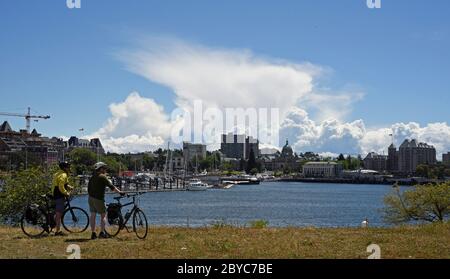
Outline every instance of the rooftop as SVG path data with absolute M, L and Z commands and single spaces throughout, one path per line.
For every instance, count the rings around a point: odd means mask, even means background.
M 308 162 L 304 165 L 336 165 L 339 163 L 333 162 Z

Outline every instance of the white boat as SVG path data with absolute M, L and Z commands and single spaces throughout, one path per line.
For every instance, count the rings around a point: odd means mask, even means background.
M 188 184 L 186 189 L 190 191 L 204 191 L 210 188 L 208 184 L 204 183 L 198 179 L 191 179 Z

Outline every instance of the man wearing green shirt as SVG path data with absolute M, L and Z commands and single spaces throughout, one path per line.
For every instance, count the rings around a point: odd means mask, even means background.
M 94 165 L 95 170 L 89 182 L 88 187 L 88 192 L 89 196 L 88 201 L 91 215 L 90 218 L 91 229 L 92 231 L 91 239 L 97 239 L 96 230 L 96 218 L 97 212 L 101 217 L 101 231 L 99 234 L 99 238 L 107 238 L 110 236 L 105 232 L 106 217 L 105 194 L 106 187 L 110 188 L 113 191 L 122 195 L 125 194 L 112 184 L 110 180 L 106 177 L 107 166 L 104 162 L 99 162 Z

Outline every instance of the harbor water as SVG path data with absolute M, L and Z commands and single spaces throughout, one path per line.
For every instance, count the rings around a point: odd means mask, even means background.
M 290 226 L 305 227 L 309 226 L 320 227 L 359 227 L 364 219 L 368 218 L 370 226 L 384 227 L 390 225 L 383 221 L 381 210 L 384 206 L 383 200 L 385 195 L 392 191 L 392 185 L 333 184 L 290 182 L 263 182 L 258 185 L 237 185 L 229 189 L 209 189 L 205 191 L 192 192 L 188 191 L 162 192 L 152 192 L 143 194 L 140 198 L 140 206 L 146 214 L 150 225 L 163 226 L 175 226 L 192 227 L 209 226 L 215 224 L 228 224 L 242 226 L 247 225 L 254 220 L 266 220 L 269 227 L 285 227 Z M 87 208 L 87 196 L 82 196 L 75 199 L 71 204 Z M 113 195 L 107 195 L 107 203 L 112 201 Z

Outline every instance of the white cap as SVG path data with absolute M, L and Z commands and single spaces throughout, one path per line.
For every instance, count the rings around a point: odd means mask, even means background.
M 103 167 L 105 167 L 108 165 L 103 162 L 97 162 L 94 166 L 95 170 L 97 170 Z

